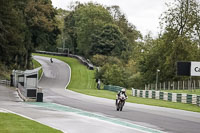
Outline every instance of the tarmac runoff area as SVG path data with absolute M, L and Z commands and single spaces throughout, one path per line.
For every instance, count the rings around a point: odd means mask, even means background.
M 164 133 L 164 132 L 154 129 L 145 127 L 130 123 L 127 121 L 115 118 L 111 118 L 111 117 L 100 114 L 93 113 L 74 108 L 53 103 L 39 103 L 29 102 L 31 103 L 25 102 L 27 103 L 20 102 L 16 103 L 10 102 L 4 102 L 4 104 L 0 103 L 0 107 L 6 107 L 8 109 L 0 108 L 0 112 L 9 113 L 13 113 L 21 116 L 41 123 L 62 131 L 65 133 Z
M 0 108 L 8 110 L 20 115 L 25 116 L 31 119 L 67 133 L 161 133 L 164 131 L 170 133 L 199 133 L 200 127 L 199 128 L 200 120 L 200 113 L 191 112 L 187 111 L 172 109 L 159 107 L 144 105 L 131 103 L 126 103 L 124 110 L 121 112 L 116 111 L 114 105 L 114 100 L 112 100 L 90 96 L 85 95 L 73 92 L 69 90 L 64 89 L 67 84 L 66 80 L 70 81 L 70 68 L 64 63 L 58 60 L 54 59 L 54 63 L 50 63 L 49 58 L 41 57 L 35 57 L 39 60 L 43 67 L 44 73 L 42 78 L 39 84 L 43 89 L 44 95 L 44 103 L 32 103 L 22 102 L 16 94 L 15 89 L 11 88 L 7 88 L 0 85 Z
M 139 126 L 138 124 L 134 124 L 126 120 L 103 114 L 98 113 L 100 112 L 95 112 L 83 111 L 83 110 L 50 102 L 38 103 L 40 102 L 22 102 L 22 101 L 17 94 L 15 88 L 6 87 L 0 85 L 0 112 L 7 113 L 12 113 L 38 122 L 56 129 L 60 130 L 65 133 L 161 133 L 163 132 L 152 128 L 148 128 L 143 126 Z M 67 93 L 75 93 L 73 92 L 64 91 Z M 87 96 L 81 94 L 82 98 Z M 114 101 L 108 100 L 112 103 Z M 122 113 L 121 111 L 117 113 Z

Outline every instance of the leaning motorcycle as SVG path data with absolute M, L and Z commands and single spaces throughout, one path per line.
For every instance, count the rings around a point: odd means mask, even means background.
M 126 98 L 125 95 L 120 95 L 116 104 L 116 110 L 118 111 L 122 111 L 123 107 L 125 103 Z

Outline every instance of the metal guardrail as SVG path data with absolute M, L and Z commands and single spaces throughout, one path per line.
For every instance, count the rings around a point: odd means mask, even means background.
M 84 57 L 77 55 L 70 54 L 64 53 L 53 52 L 43 51 L 37 51 L 34 53 L 47 54 L 61 56 L 66 56 L 78 59 L 79 60 L 85 65 L 86 65 L 88 69 L 93 70 L 94 69 L 94 65 L 87 59 L 87 61 Z
M 10 83 L 10 80 L 0 80 L 0 84 L 10 85 L 11 81 Z

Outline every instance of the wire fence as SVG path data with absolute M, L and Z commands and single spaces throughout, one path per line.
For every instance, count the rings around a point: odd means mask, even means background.
M 145 84 L 145 90 L 191 90 L 200 89 L 200 80 L 186 80 L 182 81 L 170 81 L 159 83 L 158 83 L 156 87 L 156 84 Z

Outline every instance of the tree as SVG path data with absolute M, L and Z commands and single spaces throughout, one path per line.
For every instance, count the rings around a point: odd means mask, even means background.
M 171 5 L 168 4 L 168 9 L 163 15 L 161 18 L 161 27 L 165 28 L 164 29 L 164 31 L 169 33 L 171 34 L 170 39 L 171 40 L 178 38 L 180 36 L 185 36 L 190 39 L 193 40 L 198 40 L 199 42 L 200 36 L 200 4 L 198 1 L 194 0 L 175 0 L 175 2 Z M 167 26 L 163 27 L 163 26 L 164 25 L 163 24 Z
M 200 8 L 198 2 L 194 0 L 176 0 L 172 5 L 168 5 L 168 9 L 163 15 L 161 21 L 161 26 L 166 25 L 161 29 L 163 30 L 158 39 L 151 39 L 151 41 L 144 41 L 151 44 L 148 50 L 144 49 L 144 55 L 140 62 L 140 68 L 142 76 L 146 83 L 151 83 L 155 82 L 156 72 L 157 69 L 161 70 L 159 77 L 160 81 L 175 80 L 180 79 L 176 75 L 176 61 L 200 61 L 199 54 L 198 41 L 197 41 L 199 37 L 197 33 L 199 32 L 199 20 L 200 16 L 199 12 Z
M 24 30 L 26 27 L 23 21 L 23 17 L 21 13 L 15 6 L 15 1 L 11 0 L 9 1 L 1 0 L 0 11 L 0 62 L 1 62 L 7 66 L 13 68 L 17 68 L 24 67 L 24 61 L 22 57 L 25 55 L 26 50 L 24 40 L 25 40 L 25 36 L 26 30 Z
M 43 50 L 51 50 L 51 51 L 56 49 L 56 42 L 57 36 L 60 32 L 58 28 L 56 20 L 55 21 L 56 10 L 54 9 L 50 0 L 30 0 L 28 3 L 28 4 L 25 9 L 25 15 L 27 23 L 27 24 L 32 35 L 32 43 L 34 44 L 34 48 L 38 48 L 38 47 Z
M 90 53 L 93 55 L 97 54 L 108 55 L 116 56 L 120 57 L 123 51 L 127 51 L 125 50 L 129 47 L 128 46 L 127 40 L 120 31 L 118 27 L 114 25 L 108 24 L 110 25 L 106 25 L 102 28 L 101 33 L 99 33 L 93 34 L 92 38 L 91 45 Z
M 69 11 L 64 10 L 60 8 L 61 9 L 57 9 L 56 22 L 57 20 L 58 27 L 61 32 L 61 34 L 59 34 L 57 40 L 56 39 L 57 43 L 58 48 L 59 47 L 63 47 L 64 44 L 69 45 L 71 42 L 68 41 L 69 42 L 65 43 L 66 40 L 68 40 L 69 36 L 68 38 L 64 33 L 64 27 L 65 27 L 64 23 L 64 19 L 69 15 Z M 68 46 L 67 46 L 68 48 L 70 47 Z
M 75 7 L 74 11 L 71 12 L 69 16 L 65 19 L 65 23 L 67 27 L 72 26 L 71 28 L 66 30 L 71 38 L 72 42 L 73 41 L 75 48 L 74 48 L 78 53 L 87 57 L 89 57 L 89 54 L 91 46 L 92 35 L 93 33 L 97 33 L 100 29 L 101 30 L 104 25 L 112 22 L 112 18 L 109 13 L 103 6 L 96 4 L 90 3 L 86 3 L 88 4 L 80 4 Z
M 35 48 L 40 46 L 41 47 L 49 48 L 49 46 L 55 45 L 55 41 L 59 31 L 57 28 L 56 23 L 54 19 L 55 11 L 52 6 L 50 0 L 29 0 L 31 1 L 24 0 L 20 0 L 16 1 L 12 0 L 7 1 L 5 0 L 1 0 L 0 11 L 0 61 L 4 64 L 10 69 L 22 69 L 31 68 L 30 63 L 32 59 L 31 55 Z

